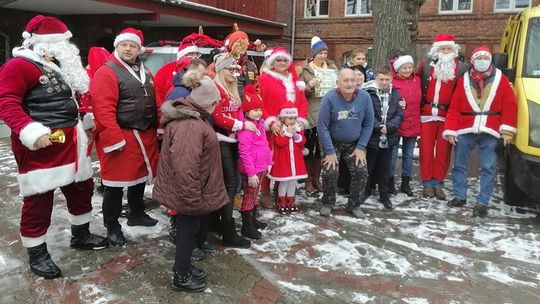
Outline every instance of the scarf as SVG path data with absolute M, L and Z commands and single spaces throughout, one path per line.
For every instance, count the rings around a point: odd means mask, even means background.
M 477 87 L 477 98 L 481 100 L 482 96 L 485 84 L 485 80 L 491 76 L 494 70 L 494 68 L 492 64 L 486 72 L 480 72 L 473 68 L 470 69 L 470 75 Z

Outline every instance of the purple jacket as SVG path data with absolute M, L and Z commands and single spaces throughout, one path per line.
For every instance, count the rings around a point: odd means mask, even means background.
M 246 174 L 249 177 L 253 177 L 258 173 L 266 171 L 268 166 L 272 165 L 272 156 L 266 136 L 264 123 L 262 119 L 258 121 L 251 121 L 258 127 L 258 133 L 245 130 L 239 130 L 237 134 L 239 154 L 239 171 Z

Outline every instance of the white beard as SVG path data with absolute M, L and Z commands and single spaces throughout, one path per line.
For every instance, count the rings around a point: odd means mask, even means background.
M 454 53 L 445 54 L 437 53 L 436 56 L 438 60 L 437 61 L 434 66 L 434 73 L 435 77 L 443 82 L 452 81 L 455 77 L 455 72 L 456 64 L 455 59 L 458 55 Z
M 47 55 L 48 56 L 53 57 L 57 60 L 64 79 L 71 88 L 74 91 L 82 94 L 88 91 L 89 83 L 89 77 L 86 71 L 82 65 L 81 59 L 79 55 L 79 49 L 73 44 L 66 41 L 59 41 L 61 42 L 45 43 L 37 43 L 33 45 L 34 52 L 41 56 Z

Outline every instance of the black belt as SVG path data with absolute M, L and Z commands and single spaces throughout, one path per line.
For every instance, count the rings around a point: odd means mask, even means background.
M 478 112 L 474 111 L 476 112 L 461 112 L 461 115 L 466 116 L 486 115 L 501 115 L 501 112 L 485 111 Z
M 447 111 L 449 107 L 449 105 L 441 104 L 434 105 L 432 102 L 422 102 L 422 106 L 427 105 L 429 105 L 436 108 Z

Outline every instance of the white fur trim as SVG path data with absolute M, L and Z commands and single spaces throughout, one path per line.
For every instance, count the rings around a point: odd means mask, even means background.
M 475 60 L 478 56 L 483 56 L 481 55 L 488 56 L 491 60 L 492 56 L 491 53 L 490 53 L 486 51 L 478 51 L 474 53 L 471 56 L 470 60 L 471 62 Z
M 222 142 L 233 143 L 237 143 L 237 139 L 226 136 L 220 133 L 216 132 L 216 133 L 218 140 L 218 141 Z
M 453 136 L 457 137 L 458 136 L 458 132 L 457 131 L 449 130 L 444 130 L 442 134 L 442 137 L 446 139 L 448 139 L 448 136 Z
M 44 243 L 45 243 L 47 234 L 47 231 L 44 235 L 37 237 L 25 237 L 21 235 L 21 240 L 23 247 L 28 248 L 35 247 Z
M 292 75 L 289 73 L 287 77 L 281 74 L 277 73 L 273 71 L 268 70 L 264 72 L 271 76 L 273 78 L 281 81 L 284 86 L 286 90 L 286 94 L 287 100 L 294 103 L 296 100 L 296 94 L 292 78 Z
M 138 130 L 133 130 L 133 132 L 139 144 L 140 149 L 142 152 L 143 156 L 146 166 L 148 173 L 148 182 L 151 184 L 154 178 L 152 169 L 145 147 L 139 134 Z
M 94 171 L 91 164 L 91 158 L 88 154 L 89 141 L 85 131 L 84 131 L 82 122 L 80 120 L 76 126 L 77 138 L 77 167 L 78 165 L 77 171 L 75 175 L 75 182 L 85 181 L 90 178 L 94 175 Z
M 304 130 L 308 128 L 309 128 L 310 124 L 308 120 L 302 117 L 298 117 L 300 118 L 297 118 L 298 122 L 300 122 L 303 127 L 302 129 L 304 129 Z
M 110 146 L 106 147 L 103 148 L 104 153 L 109 153 L 111 152 L 119 149 L 126 145 L 126 142 L 124 138 L 123 140 L 117 143 Z
M 269 116 L 264 122 L 265 128 L 265 130 L 269 131 L 273 123 L 277 123 L 278 121 L 277 117 L 273 116 Z
M 301 142 L 303 138 L 302 135 L 298 134 L 298 139 L 296 140 L 293 139 L 295 143 L 300 143 Z
M 95 126 L 94 117 L 93 113 L 88 113 L 84 115 L 82 123 L 83 123 L 83 129 L 86 130 L 90 130 L 94 128 Z
M 199 52 L 199 51 L 198 47 L 194 45 L 190 45 L 183 49 L 178 51 L 177 54 L 177 60 L 181 58 L 186 56 L 188 53 L 192 53 Z
M 234 126 L 233 124 L 232 131 L 235 132 L 242 129 L 244 125 L 245 124 L 241 121 L 237 119 L 235 119 Z
M 517 132 L 517 128 L 504 124 L 501 124 L 499 131 L 499 132 L 502 131 L 508 131 L 515 134 Z
M 296 82 L 296 86 L 302 91 L 305 91 L 306 87 L 307 87 L 305 82 L 300 80 Z
M 103 185 L 113 187 L 127 187 L 137 185 L 141 183 L 149 181 L 148 180 L 148 176 L 146 176 L 135 180 L 127 181 L 114 181 L 103 179 L 102 180 Z
M 482 126 L 478 128 L 474 127 L 468 128 L 466 128 L 458 130 L 458 135 L 467 134 L 473 133 L 474 134 L 486 133 L 491 135 L 495 137 L 496 138 L 500 138 L 500 134 L 496 131 L 492 129 Z
M 468 70 L 463 76 L 464 84 L 464 89 L 467 100 L 471 108 L 475 112 L 489 111 L 495 97 L 502 76 L 502 72 L 498 69 L 496 69 L 495 75 L 489 94 L 485 103 L 483 109 L 480 109 L 472 93 L 469 76 Z M 481 133 L 483 132 L 488 133 L 498 138 L 500 137 L 498 132 L 487 127 L 487 123 L 488 115 L 475 115 L 473 126 L 466 129 L 472 129 L 472 131 L 466 133 Z
M 304 179 L 308 177 L 308 175 L 307 174 L 303 175 L 296 175 L 288 177 L 275 177 L 269 174 L 268 177 L 273 180 L 276 181 L 280 181 L 278 182 L 285 181 L 289 181 L 293 180 Z
M 120 42 L 129 40 L 135 42 L 141 49 L 142 47 L 142 42 L 139 36 L 133 33 L 123 33 L 116 36 L 116 37 L 113 43 L 113 46 L 116 47 Z
M 404 55 L 404 56 L 400 56 L 394 61 L 393 66 L 394 70 L 397 72 L 404 64 L 409 63 L 414 65 L 414 61 L 411 55 Z
M 79 215 L 74 215 L 70 213 L 68 213 L 68 219 L 71 225 L 79 226 L 90 222 L 92 216 L 91 212 L 87 212 L 87 213 Z
M 75 163 L 71 163 L 66 165 L 55 167 L 30 171 L 26 173 L 20 174 L 17 177 L 19 185 L 20 193 L 23 197 L 26 197 L 46 192 L 72 183 L 75 179 Z
M 51 129 L 38 122 L 31 122 L 24 127 L 21 131 L 19 135 L 20 141 L 29 149 L 33 151 L 38 150 L 34 145 L 38 138 L 44 135 L 51 135 Z
M 63 33 L 51 34 L 46 34 L 42 35 L 30 33 L 26 31 L 22 33 L 22 37 L 26 39 L 32 38 L 33 41 L 38 42 L 46 42 L 46 43 L 62 41 L 70 39 L 73 35 L 69 30 Z
M 296 108 L 283 108 L 280 110 L 279 117 L 298 117 L 298 109 Z
M 439 121 L 445 122 L 445 117 L 435 116 L 429 115 L 431 116 L 421 116 L 421 122 L 424 123 Z
M 288 59 L 290 64 L 292 64 L 293 59 L 291 55 L 290 54 L 285 52 L 277 51 L 278 52 L 273 52 L 270 54 L 266 60 L 266 64 L 269 66 L 271 66 L 273 64 L 274 60 L 280 57 L 283 57 Z
M 441 41 L 437 42 L 434 42 L 432 46 L 435 48 L 438 48 L 442 46 L 449 46 L 453 47 L 457 44 L 453 41 Z

